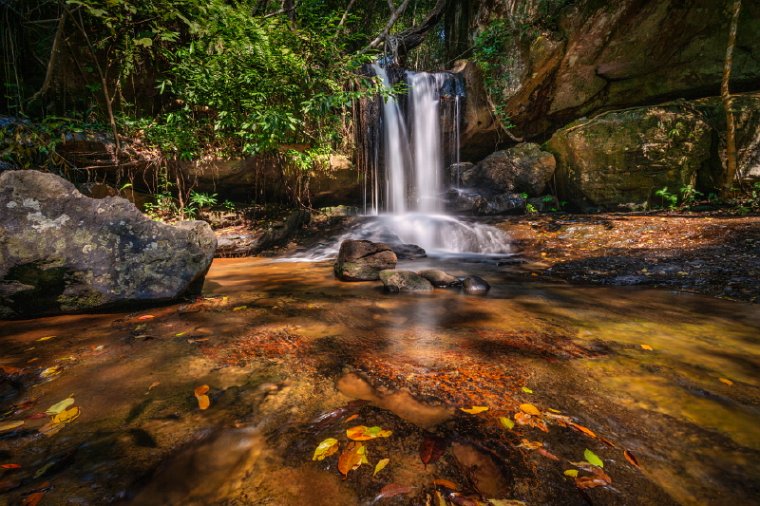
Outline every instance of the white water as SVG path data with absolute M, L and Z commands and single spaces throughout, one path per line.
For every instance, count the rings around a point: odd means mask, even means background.
M 443 197 L 444 189 L 443 181 L 447 163 L 443 146 L 441 89 L 450 75 L 443 73 L 407 72 L 408 100 L 406 119 L 397 99 L 392 94 L 384 99 L 383 111 L 384 199 L 379 196 L 380 185 L 377 179 L 378 170 L 374 171 L 370 205 L 365 204 L 365 209 L 370 208 L 372 216 L 365 217 L 352 229 L 309 252 L 303 260 L 323 260 L 334 258 L 342 241 L 348 239 L 364 239 L 389 243 L 416 244 L 432 255 L 477 255 L 502 256 L 510 253 L 510 239 L 506 233 L 495 227 L 445 214 Z M 457 96 L 454 103 L 456 152 L 453 161 L 459 162 L 458 146 L 459 136 L 458 130 L 460 107 Z M 371 66 L 389 91 L 392 86 L 388 73 L 378 63 Z M 406 130 L 410 124 L 411 136 Z

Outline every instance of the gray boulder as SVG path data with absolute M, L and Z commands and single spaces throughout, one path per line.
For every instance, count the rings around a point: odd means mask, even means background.
M 476 200 L 473 211 L 479 215 L 519 214 L 525 211 L 526 205 L 526 200 L 517 194 L 505 193 L 487 197 L 482 197 Z
M 523 143 L 508 149 L 495 152 L 479 162 L 474 169 L 481 184 L 494 191 L 524 193 L 530 196 L 538 196 L 543 194 L 555 171 L 556 163 L 554 156 L 550 153 L 541 150 L 539 145 L 531 143 Z
M 463 282 L 463 290 L 465 294 L 472 295 L 483 295 L 487 294 L 491 287 L 485 280 L 478 276 L 471 276 L 466 278 Z
M 425 278 L 411 271 L 384 270 L 379 273 L 379 278 L 383 283 L 386 291 L 393 293 L 406 292 L 429 292 L 433 290 L 433 285 Z
M 461 281 L 457 278 L 439 269 L 429 269 L 418 272 L 418 275 L 428 280 L 435 288 L 444 288 L 453 287 L 461 285 Z
M 378 280 L 380 271 L 388 269 L 394 269 L 397 262 L 397 256 L 386 243 L 377 243 L 366 240 L 346 240 L 341 244 L 334 270 L 336 277 L 343 281 L 365 281 Z
M 199 221 L 187 222 L 172 226 L 152 221 L 127 200 L 119 197 L 95 199 L 84 196 L 69 182 L 53 174 L 28 170 L 2 172 L 0 179 L 0 317 L 17 317 L 88 310 L 125 303 L 169 301 L 189 292 L 199 291 L 214 254 L 216 239 L 208 224 Z
M 390 246 L 393 251 L 396 255 L 398 260 L 413 260 L 427 257 L 426 251 L 419 246 L 413 244 L 395 243 L 391 243 Z

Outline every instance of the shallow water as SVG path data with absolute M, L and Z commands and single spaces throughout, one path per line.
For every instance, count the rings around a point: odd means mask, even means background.
M 331 264 L 273 262 L 260 259 L 215 259 L 204 288 L 206 299 L 131 313 L 66 316 L 0 323 L 3 375 L 0 391 L 3 421 L 26 420 L 21 428 L 0 432 L 0 463 L 18 463 L 21 468 L 0 470 L 0 502 L 15 503 L 35 489 L 45 493 L 42 504 L 100 504 L 114 502 L 138 504 L 370 504 L 389 482 L 414 487 L 407 493 L 377 503 L 436 504 L 439 494 L 452 504 L 491 498 L 520 500 L 530 504 L 753 504 L 760 495 L 760 379 L 760 313 L 758 306 L 665 291 L 581 287 L 518 282 L 513 267 L 429 259 L 399 267 L 442 266 L 454 275 L 479 274 L 494 285 L 488 297 L 470 297 L 444 289 L 425 296 L 384 294 L 379 283 L 341 283 L 333 279 Z M 344 480 L 337 468 L 338 454 L 312 462 L 313 451 L 324 438 L 335 437 L 346 448 L 346 427 L 374 424 L 393 431 L 392 437 L 366 441 L 368 461 Z M 613 483 L 581 492 L 563 472 L 582 460 L 586 448 L 600 456 Z M 82 415 L 49 437 L 38 433 L 49 417 L 31 417 L 73 393 Z M 538 425 L 503 428 L 498 417 L 513 417 L 524 402 L 537 406 L 548 433 Z M 423 465 L 419 448 L 435 440 L 444 452 L 438 461 Z M 209 384 L 211 407 L 201 412 L 192 389 Z M 521 446 L 521 439 L 543 442 L 543 453 Z M 460 490 L 456 496 L 434 479 L 451 480 Z M 61 372 L 45 382 L 40 372 L 57 365 Z M 488 411 L 469 415 L 458 408 L 487 405 Z M 372 477 L 374 463 L 389 457 L 388 467 Z M 573 429 L 566 421 L 591 429 L 596 438 Z M 624 449 L 638 458 L 640 469 L 626 461 Z

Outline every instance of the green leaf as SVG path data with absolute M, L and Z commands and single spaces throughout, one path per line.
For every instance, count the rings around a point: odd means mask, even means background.
M 136 39 L 134 40 L 134 44 L 138 46 L 149 47 L 151 47 L 153 42 L 151 38 L 145 37 L 146 38 Z
M 595 466 L 602 468 L 605 466 L 601 458 L 598 457 L 595 453 L 588 449 L 584 449 L 584 457 L 586 461 Z

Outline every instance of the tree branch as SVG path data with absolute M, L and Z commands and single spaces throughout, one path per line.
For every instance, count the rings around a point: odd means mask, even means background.
M 383 30 L 376 38 L 360 51 L 360 53 L 364 53 L 372 49 L 375 49 L 386 40 L 391 29 L 395 24 L 406 9 L 411 0 L 404 0 L 400 6 L 391 15 Z
M 53 74 L 58 57 L 60 45 L 63 38 L 65 24 L 67 16 L 67 12 L 63 11 L 60 16 L 51 49 L 44 80 L 40 88 L 28 101 L 30 103 L 45 95 L 49 89 L 52 81 Z

